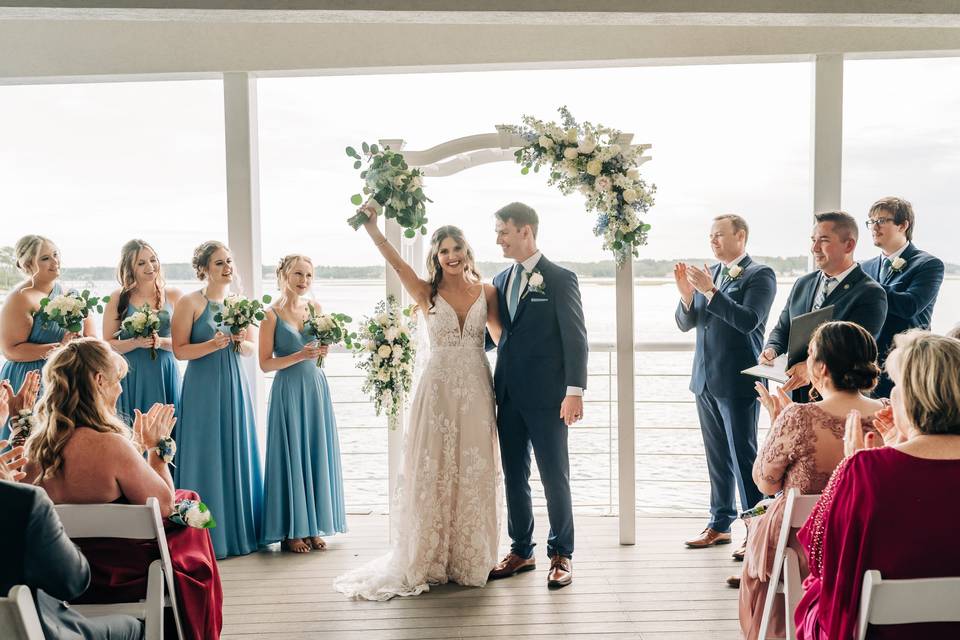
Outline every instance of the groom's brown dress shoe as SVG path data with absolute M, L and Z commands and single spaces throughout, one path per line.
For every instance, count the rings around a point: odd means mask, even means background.
M 693 539 L 685 541 L 687 548 L 705 548 L 716 545 L 729 544 L 732 540 L 730 532 L 724 533 L 719 532 L 708 527 L 700 535 Z
M 551 557 L 551 563 L 548 575 L 548 588 L 558 588 L 568 586 L 572 581 L 572 563 L 571 558 L 557 554 Z
M 529 571 L 535 569 L 535 557 L 523 558 L 518 555 L 511 552 L 490 571 L 488 579 L 493 580 L 509 577 L 521 572 Z

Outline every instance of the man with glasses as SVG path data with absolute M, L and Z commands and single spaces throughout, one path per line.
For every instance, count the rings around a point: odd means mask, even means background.
M 929 329 L 934 306 L 944 277 L 944 263 L 939 259 L 917 248 L 912 242 L 915 218 L 911 203 L 895 196 L 876 201 L 870 208 L 866 225 L 871 232 L 874 245 L 880 249 L 881 254 L 864 262 L 862 266 L 865 272 L 878 282 L 886 292 L 888 309 L 885 321 L 877 339 L 880 363 L 884 363 L 894 335 L 912 328 Z M 876 397 L 889 397 L 892 384 L 885 372 L 874 392 Z

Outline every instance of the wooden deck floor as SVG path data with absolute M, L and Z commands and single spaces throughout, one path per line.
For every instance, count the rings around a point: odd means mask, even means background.
M 685 550 L 680 541 L 699 532 L 703 518 L 640 518 L 637 545 L 619 546 L 616 517 L 577 516 L 577 549 L 574 559 L 574 584 L 557 592 L 546 589 L 546 561 L 538 556 L 538 570 L 492 583 L 481 589 L 444 585 L 419 596 L 380 603 L 347 600 L 330 586 L 334 576 L 382 553 L 387 547 L 387 519 L 383 516 L 350 516 L 350 533 L 328 539 L 329 550 L 301 556 L 270 550 L 220 562 L 225 597 L 223 638 L 238 640 L 320 639 L 355 640 L 450 638 L 578 638 L 663 640 L 672 639 L 736 639 L 740 633 L 737 621 L 737 592 L 724 584 L 725 578 L 741 566 L 730 559 L 731 546 L 702 550 Z M 742 528 L 734 533 L 735 542 L 742 538 Z M 537 518 L 539 523 L 546 521 L 545 514 Z M 546 537 L 538 530 L 537 540 Z M 536 550 L 545 554 L 542 543 Z

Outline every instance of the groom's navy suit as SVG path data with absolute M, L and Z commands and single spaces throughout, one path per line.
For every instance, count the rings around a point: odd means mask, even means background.
M 492 280 L 498 291 L 499 311 L 502 328 L 494 377 L 498 411 L 497 422 L 508 509 L 508 529 L 514 553 L 524 558 L 532 557 L 534 520 L 529 482 L 531 444 L 535 455 L 547 503 L 549 518 L 548 555 L 573 556 L 574 530 L 569 479 L 568 428 L 560 417 L 560 408 L 568 387 L 586 388 L 588 344 L 578 283 L 576 275 L 541 256 L 533 270 L 543 276 L 542 293 L 524 287 L 512 321 L 508 308 L 508 286 L 514 267 L 504 270 Z
M 878 282 L 886 292 L 887 304 L 887 315 L 877 339 L 880 363 L 884 364 L 895 335 L 912 328 L 929 329 L 933 311 L 944 276 L 944 265 L 942 260 L 918 249 L 911 241 L 900 255 L 906 263 L 900 271 L 887 270 L 883 278 L 881 274 L 882 262 L 880 255 L 862 263 L 864 272 Z M 888 398 L 893 385 L 885 372 L 873 394 L 877 397 Z
M 695 395 L 711 485 L 710 511 L 711 519 L 708 526 L 718 532 L 728 532 L 737 515 L 736 496 L 738 492 L 744 509 L 751 507 L 763 497 L 751 477 L 757 450 L 758 401 L 753 379 L 740 372 L 756 364 L 762 345 L 765 325 L 776 293 L 776 277 L 771 267 L 754 262 L 747 255 L 738 263 L 743 272 L 735 279 L 721 278 L 719 265 L 713 266 L 712 273 L 717 289 L 710 300 L 697 290 L 689 309 L 680 302 L 675 314 L 678 327 L 685 332 L 695 328 L 697 335 L 690 389 Z

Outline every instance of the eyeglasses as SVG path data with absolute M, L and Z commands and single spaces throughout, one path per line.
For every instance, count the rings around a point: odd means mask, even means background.
M 881 225 L 890 222 L 894 222 L 894 218 L 884 217 L 873 219 L 866 220 L 865 224 L 868 229 L 876 225 Z

